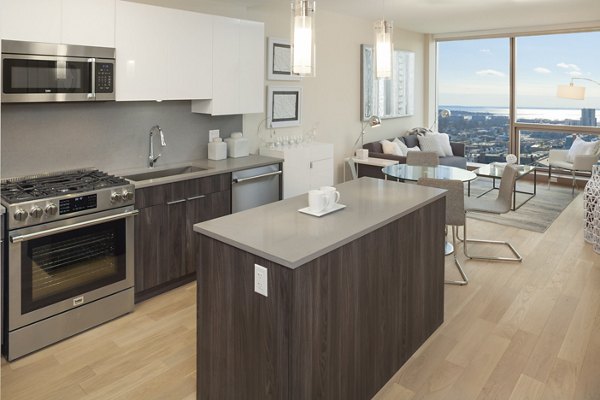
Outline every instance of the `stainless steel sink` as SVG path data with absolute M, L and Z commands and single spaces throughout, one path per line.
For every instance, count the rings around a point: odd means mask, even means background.
M 159 170 L 154 170 L 133 175 L 123 176 L 126 179 L 133 181 L 141 181 L 160 178 L 189 173 L 207 170 L 207 168 L 203 168 L 194 166 L 185 166 L 183 167 L 174 168 Z

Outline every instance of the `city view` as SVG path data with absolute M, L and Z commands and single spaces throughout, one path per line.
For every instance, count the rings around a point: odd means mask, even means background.
M 450 111 L 450 115 L 445 118 L 439 117 L 438 124 L 438 131 L 448 133 L 451 141 L 465 143 L 465 153 L 469 162 L 487 163 L 498 161 L 505 161 L 506 156 L 509 152 L 509 117 L 507 108 L 481 107 L 439 106 L 438 115 L 444 110 Z M 542 131 L 521 131 L 520 142 L 520 164 L 531 164 L 546 157 L 550 149 L 556 149 L 569 148 L 574 140 L 573 134 L 566 132 Z M 595 109 L 585 108 L 580 110 L 574 109 L 563 110 L 551 109 L 523 109 L 518 112 L 518 122 L 551 125 L 584 126 L 598 126 L 598 120 Z M 596 135 L 580 135 L 586 141 L 597 139 Z

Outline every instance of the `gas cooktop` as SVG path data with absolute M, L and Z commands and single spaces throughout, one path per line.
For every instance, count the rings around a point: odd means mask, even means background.
M 0 198 L 2 203 L 7 209 L 7 224 L 9 230 L 41 224 L 129 206 L 134 204 L 134 185 L 121 177 L 117 177 L 95 169 L 81 169 L 69 171 L 7 179 L 0 181 Z
M 8 179 L 4 180 L 0 183 L 0 193 L 3 201 L 8 204 L 12 204 L 77 193 L 93 191 L 108 188 L 129 185 L 128 181 L 122 178 L 110 175 L 104 172 L 94 169 L 82 169 L 70 171 Z

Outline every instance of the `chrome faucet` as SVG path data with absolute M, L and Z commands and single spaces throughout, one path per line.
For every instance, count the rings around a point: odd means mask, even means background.
M 158 159 L 162 156 L 160 152 L 155 158 L 154 153 L 153 136 L 157 131 L 160 135 L 161 147 L 166 147 L 166 144 L 163 132 L 159 125 L 154 125 L 151 129 L 149 133 L 149 168 L 153 168 Z

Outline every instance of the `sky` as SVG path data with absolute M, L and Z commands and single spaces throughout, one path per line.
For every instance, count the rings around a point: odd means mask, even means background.
M 585 80 L 575 80 L 573 84 L 586 87 L 585 100 L 574 100 L 558 98 L 556 94 L 558 84 L 569 84 L 571 77 L 580 77 L 592 79 L 600 82 L 600 32 L 579 33 L 518 37 L 516 41 L 516 63 L 517 107 L 532 108 L 600 108 L 600 85 Z M 438 65 L 439 105 L 449 105 L 503 107 L 509 107 L 509 38 L 495 38 L 442 42 L 438 43 Z

